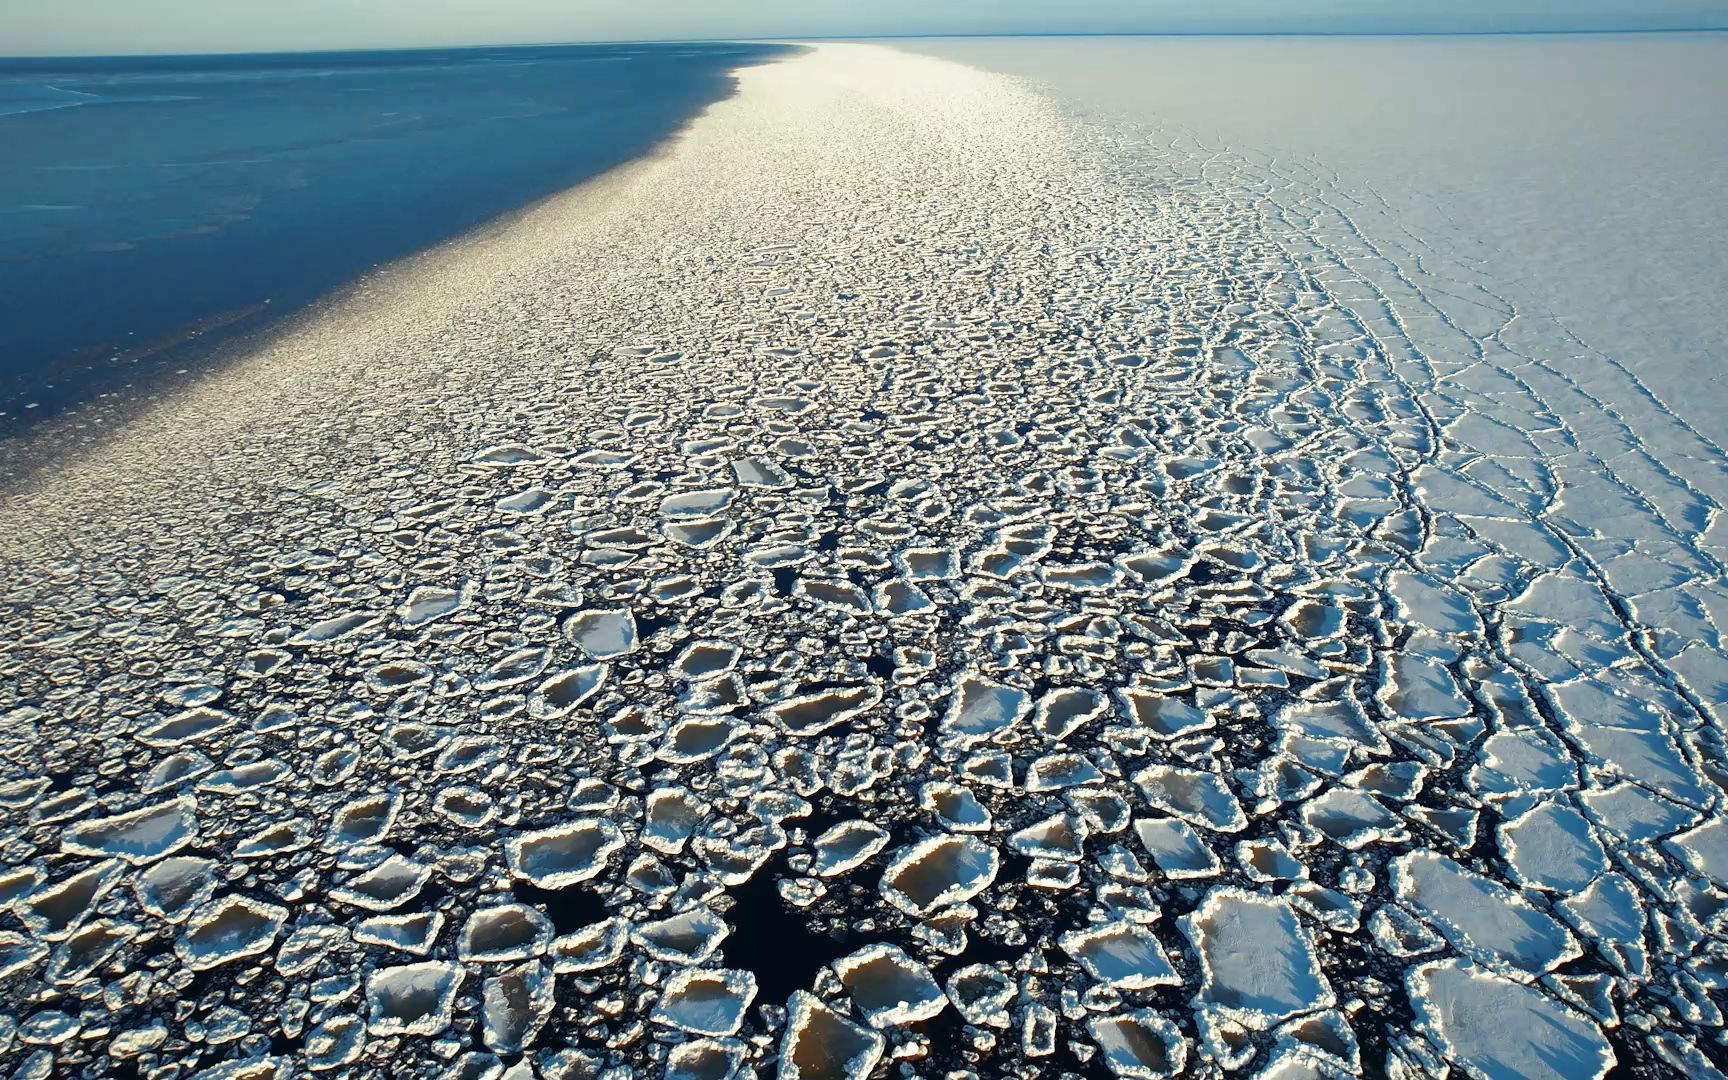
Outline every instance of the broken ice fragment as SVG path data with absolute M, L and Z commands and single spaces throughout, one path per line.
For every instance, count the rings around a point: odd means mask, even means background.
M 265 951 L 274 941 L 288 915 L 288 909 L 242 896 L 230 895 L 211 902 L 191 916 L 182 935 L 176 940 L 175 949 L 185 963 L 194 970 L 205 970 Z
M 456 963 L 428 961 L 376 970 L 367 978 L 366 988 L 370 1009 L 367 1022 L 368 1032 L 379 1036 L 402 1035 L 437 1035 L 449 1025 L 455 996 L 467 972 Z
M 1309 936 L 1287 900 L 1266 898 L 1234 888 L 1219 888 L 1210 893 L 1197 911 L 1182 919 L 1182 927 L 1200 957 L 1204 977 L 1197 1001 L 1225 1007 L 1241 1021 L 1259 1029 L 1291 1015 L 1332 1004 L 1333 996 Z
M 947 1000 L 927 968 L 894 945 L 879 944 L 868 946 L 834 962 L 833 967 L 841 983 L 850 993 L 854 1003 L 871 1026 L 881 1028 L 924 1021 L 934 1017 L 946 1007 Z
M 988 887 L 998 873 L 1000 857 L 995 849 L 975 838 L 950 835 L 938 835 L 905 849 L 895 856 L 884 873 L 881 883 L 882 894 L 895 906 L 914 916 L 927 915 L 939 907 L 968 900 Z
M 1087 1023 L 1087 1029 L 1098 1044 L 1112 1073 L 1127 1080 L 1158 1080 L 1182 1074 L 1187 1060 L 1187 1044 L 1175 1025 L 1152 1010 L 1137 1010 L 1113 1016 L 1092 1018 Z
M 458 942 L 458 955 L 466 962 L 491 962 L 527 959 L 544 953 L 552 941 L 553 925 L 537 908 L 524 904 L 516 903 L 491 906 L 477 910 L 468 917 Z
M 594 660 L 607 660 L 634 652 L 638 645 L 636 621 L 628 608 L 583 611 L 570 617 L 564 624 L 564 631 L 568 639 Z
M 506 855 L 512 874 L 541 888 L 557 890 L 585 881 L 601 872 L 612 854 L 624 845 L 624 838 L 615 825 L 598 818 L 582 818 L 560 825 L 511 838 L 506 844 Z
M 1177 984 L 1181 981 L 1156 939 L 1145 929 L 1133 922 L 1123 920 L 1067 933 L 1059 941 L 1061 948 L 1075 958 L 1091 977 L 1103 984 L 1125 990 L 1141 990 L 1160 985 Z
M 1616 1063 L 1615 1054 L 1595 1024 L 1538 991 L 1455 960 L 1419 966 L 1406 979 L 1419 1022 L 1454 1059 L 1483 1080 L 1600 1080 Z
M 733 1034 L 742 1026 L 745 1014 L 757 991 L 755 975 L 748 971 L 733 969 L 692 969 L 679 972 L 668 979 L 652 1015 L 654 1021 L 699 1035 L 724 1036 Z
M 861 865 L 888 844 L 890 835 L 888 831 L 869 821 L 855 820 L 834 825 L 813 841 L 816 854 L 809 871 L 817 876 L 828 877 L 845 873 Z
M 884 694 L 880 686 L 861 685 L 819 691 L 799 696 L 772 706 L 768 711 L 778 724 L 791 735 L 812 736 L 857 717 L 879 702 Z
M 967 675 L 959 681 L 943 724 L 945 729 L 970 738 L 983 738 L 1015 725 L 1031 710 L 1031 699 L 1024 691 L 1003 685 L 975 675 Z
M 183 796 L 174 800 L 110 817 L 85 821 L 66 829 L 62 844 L 63 851 L 92 856 L 115 856 L 134 864 L 146 863 L 178 850 L 197 837 L 196 804 L 192 796 Z
M 789 1002 L 785 1033 L 780 1046 L 778 1080 L 861 1080 L 871 1074 L 881 1057 L 885 1044 L 883 1037 L 870 1029 L 847 1019 L 805 991 L 795 991 Z

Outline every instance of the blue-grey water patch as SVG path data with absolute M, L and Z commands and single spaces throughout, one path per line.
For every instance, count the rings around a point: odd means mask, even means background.
M 185 359 L 183 343 L 196 336 L 205 345 L 218 329 L 250 328 L 303 306 L 376 265 L 433 243 L 636 157 L 731 88 L 731 71 L 774 55 L 772 45 L 601 45 L 232 56 L 0 60 L 0 432 Z

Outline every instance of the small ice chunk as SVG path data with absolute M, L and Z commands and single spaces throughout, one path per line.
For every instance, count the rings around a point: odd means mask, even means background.
M 711 517 L 727 510 L 736 494 L 732 488 L 718 488 L 680 492 L 664 497 L 659 504 L 659 513 L 668 519 L 683 520 Z
M 1311 739 L 1331 741 L 1364 748 L 1374 753 L 1385 754 L 1391 750 L 1386 739 L 1369 720 L 1355 697 L 1348 695 L 1329 700 L 1296 702 L 1280 710 L 1273 718 L 1274 725 Z
M 554 971 L 559 974 L 597 970 L 609 966 L 621 958 L 630 936 L 630 923 L 621 917 L 612 917 L 555 939 L 551 946 L 551 957 Z
M 212 860 L 193 856 L 178 856 L 165 859 L 142 871 L 134 883 L 134 889 L 146 911 L 169 922 L 179 922 L 197 905 L 204 903 L 212 895 L 215 885 L 214 871 L 217 864 Z
M 1049 691 L 1039 699 L 1033 725 L 1047 739 L 1060 742 L 1105 714 L 1107 706 L 1104 696 L 1096 691 L 1083 688 L 1065 688 Z
M 754 488 L 783 489 L 792 486 L 792 478 L 783 468 L 766 458 L 751 457 L 738 459 L 732 463 L 733 472 L 741 486 Z
M 1529 887 L 1568 893 L 1580 891 L 1609 866 L 1607 855 L 1584 817 L 1569 805 L 1557 802 L 1547 802 L 1538 805 L 1516 819 L 1501 826 L 1499 836 L 1502 852 L 1517 878 Z
M 120 880 L 123 864 L 120 859 L 110 859 L 79 872 L 53 885 L 40 888 L 14 902 L 14 912 L 37 936 L 50 941 L 63 940 L 97 910 L 97 905 Z
M 731 672 L 741 657 L 741 650 L 736 646 L 720 641 L 698 641 L 685 648 L 673 665 L 672 670 L 681 678 L 694 681 L 707 680 Z
M 1353 788 L 1339 786 L 1304 804 L 1301 811 L 1303 823 L 1348 848 L 1356 849 L 1374 841 L 1394 839 L 1400 836 L 1400 819 L 1373 796 Z
M 356 924 L 353 934 L 354 940 L 360 943 L 394 948 L 416 956 L 428 956 L 445 922 L 444 914 L 437 912 L 416 912 L 407 914 L 371 916 Z
M 1143 818 L 1135 822 L 1135 831 L 1158 867 L 1166 876 L 1174 880 L 1215 876 L 1221 871 L 1221 862 L 1197 831 L 1182 821 L 1174 818 Z
M 1052 859 L 1077 863 L 1084 857 L 1084 844 L 1089 832 L 1083 821 L 1076 814 L 1061 812 L 1014 832 L 1010 837 L 1010 843 L 1019 853 L 1035 859 Z
M 656 789 L 649 797 L 645 822 L 640 839 L 646 845 L 664 854 L 674 855 L 681 851 L 708 811 L 707 804 L 682 787 Z
M 1572 924 L 1599 945 L 1606 944 L 1625 946 L 1636 952 L 1642 952 L 1646 916 L 1642 900 L 1637 889 L 1628 879 L 1617 873 L 1606 873 L 1576 895 L 1560 901 L 1557 907 Z
M 364 797 L 346 804 L 336 810 L 325 846 L 328 850 L 340 852 L 349 847 L 378 844 L 386 836 L 393 825 L 401 805 L 401 796 L 392 792 Z
M 217 709 L 201 706 L 185 710 L 155 724 L 136 735 L 139 740 L 154 748 L 169 748 L 200 740 L 233 727 L 238 721 L 233 714 Z
M 484 981 L 482 991 L 482 1039 L 488 1049 L 502 1055 L 520 1054 L 536 1037 L 550 1016 L 554 1004 L 555 976 L 542 961 L 521 964 Z
M 883 688 L 875 685 L 859 685 L 818 691 L 794 697 L 770 707 L 768 711 L 779 726 L 789 734 L 799 736 L 812 736 L 856 718 L 882 700 Z
M 466 962 L 490 962 L 528 959 L 543 954 L 551 944 L 554 929 L 548 918 L 536 908 L 526 904 L 514 903 L 482 908 L 473 912 L 464 925 L 458 944 L 458 955 Z
M 1666 846 L 1686 864 L 1696 872 L 1723 886 L 1728 886 L 1728 818 L 1715 816 L 1696 828 L 1669 839 Z
M 431 876 L 431 869 L 397 854 L 392 854 L 370 870 L 358 875 L 342 886 L 331 890 L 330 895 L 333 900 L 372 911 L 387 911 L 405 903 L 419 893 Z
M 1195 706 L 1172 696 L 1132 689 L 1121 689 L 1116 692 L 1123 712 L 1127 719 L 1163 739 L 1172 739 L 1210 728 L 1215 724 L 1211 717 Z
M 1075 753 L 1045 755 L 1035 760 L 1028 771 L 1025 789 L 1032 792 L 1054 791 L 1103 781 L 1104 776 L 1092 762 L 1083 755 Z
M 980 802 L 971 789 L 959 784 L 937 782 L 925 784 L 920 790 L 920 807 L 934 815 L 944 827 L 959 832 L 985 832 L 992 828 L 993 816 L 988 808 Z
M 319 1024 L 305 1034 L 304 1049 L 307 1067 L 314 1072 L 327 1072 L 341 1068 L 358 1060 L 365 1047 L 365 1029 L 357 1016 L 336 1016 Z
M 652 957 L 665 962 L 688 965 L 702 964 L 712 956 L 730 931 L 725 922 L 707 907 L 696 907 L 664 919 L 639 924 L 630 934 L 630 939 Z
M 973 964 L 957 971 L 950 977 L 946 989 L 949 999 L 968 1023 L 982 1027 L 1009 1028 L 1011 1021 L 1009 1008 L 1018 992 L 1018 984 L 997 966 L 986 964 Z
M 460 590 L 428 586 L 421 586 L 412 590 L 404 602 L 396 610 L 396 614 L 405 627 L 418 627 L 458 611 L 463 605 L 463 595 Z
M 743 725 L 725 716 L 695 716 L 685 718 L 672 727 L 655 756 L 661 760 L 677 764 L 690 764 L 712 758 L 726 748 L 743 729 Z
M 1389 713 L 1406 720 L 1426 721 L 1470 716 L 1471 707 L 1453 675 L 1443 664 L 1429 657 L 1411 653 L 1394 654 L 1387 662 L 1383 683 L 1375 697 Z
M 384 614 L 378 611 L 363 610 L 345 612 L 313 624 L 288 640 L 289 645 L 313 645 L 333 643 L 353 636 L 376 626 L 384 620 Z
M 1447 588 L 1429 576 L 1399 570 L 1387 575 L 1387 586 L 1398 606 L 1400 614 L 1405 621 L 1444 634 L 1457 635 L 1483 632 L 1481 619 L 1464 596 Z
M 745 1060 L 745 1046 L 737 1040 L 704 1038 L 682 1043 L 669 1050 L 664 1080 L 732 1080 L 739 1077 Z

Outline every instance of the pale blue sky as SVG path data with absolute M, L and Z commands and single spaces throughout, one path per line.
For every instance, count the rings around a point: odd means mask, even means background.
M 567 41 L 1002 33 L 1476 31 L 1564 29 L 1650 29 L 1728 25 L 1728 0 L 0 0 L 0 54 L 195 52 Z

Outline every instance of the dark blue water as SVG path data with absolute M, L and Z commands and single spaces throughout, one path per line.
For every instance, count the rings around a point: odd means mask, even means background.
M 732 88 L 730 71 L 773 55 L 774 47 L 737 45 L 640 45 L 510 48 L 207 57 L 0 60 L 0 432 L 140 379 L 208 348 L 212 339 L 255 328 L 306 304 L 381 262 L 400 257 L 636 157 Z

